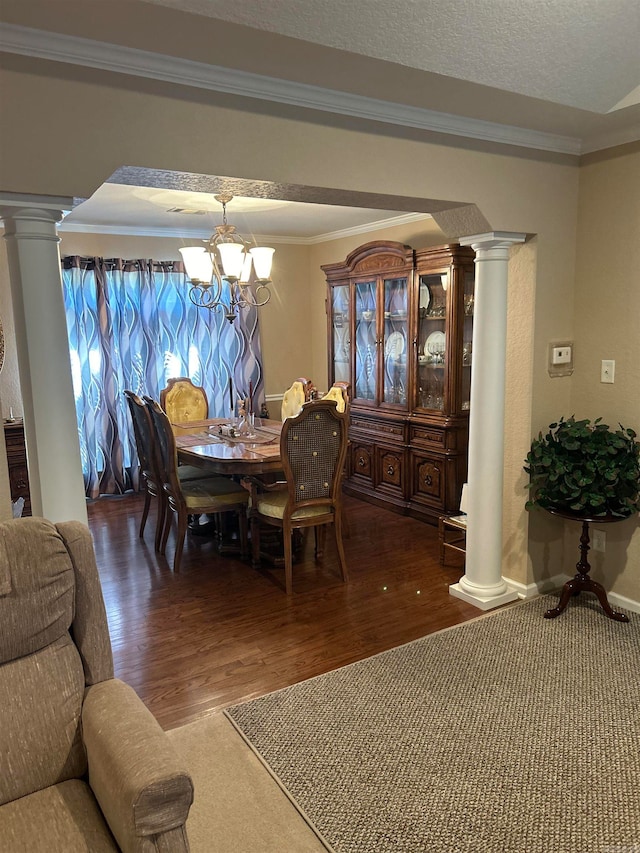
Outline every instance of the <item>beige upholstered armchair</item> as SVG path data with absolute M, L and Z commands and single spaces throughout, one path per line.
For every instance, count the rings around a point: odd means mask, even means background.
M 166 735 L 132 689 L 114 677 L 111 646 L 91 536 L 86 526 L 77 522 L 52 523 L 40 518 L 26 518 L 0 523 L 0 849 L 17 853 L 104 853 L 117 850 L 139 853 L 169 853 L 189 850 L 185 824 L 193 796 L 192 781 Z

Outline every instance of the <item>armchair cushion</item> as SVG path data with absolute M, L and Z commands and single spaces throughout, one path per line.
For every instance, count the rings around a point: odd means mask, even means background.
M 0 805 L 68 779 L 81 776 L 86 770 L 86 760 L 80 736 L 79 722 L 85 685 L 81 661 L 76 648 L 67 634 L 41 651 L 5 664 L 1 667 L 0 690 L 4 707 L 0 729 Z M 29 719 L 29 725 L 25 727 L 25 719 Z
M 17 853 L 49 853 L 63 850 L 67 853 L 113 853 L 119 850 L 104 820 L 89 786 L 83 781 L 77 779 L 67 781 L 21 798 L 2 807 L 1 822 L 2 838 L 0 842 L 1 849 Z

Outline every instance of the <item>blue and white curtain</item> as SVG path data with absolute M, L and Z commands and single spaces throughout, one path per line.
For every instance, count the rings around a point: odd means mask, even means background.
M 189 285 L 181 262 L 162 262 L 66 256 L 62 260 L 62 276 L 75 400 L 86 494 L 91 499 L 103 494 L 119 494 L 139 486 L 135 443 L 124 389 L 156 399 L 171 377 L 186 376 L 205 388 L 209 399 L 209 417 L 230 415 L 229 391 L 231 382 L 235 396 L 247 396 L 251 382 L 254 401 L 259 407 L 265 395 L 256 308 L 242 310 L 232 325 L 221 312 L 195 307 L 188 298 Z

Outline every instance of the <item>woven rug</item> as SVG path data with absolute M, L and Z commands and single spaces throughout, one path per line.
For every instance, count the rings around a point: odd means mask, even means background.
M 640 853 L 640 616 L 631 613 L 629 625 L 608 620 L 595 601 L 582 594 L 556 620 L 544 620 L 543 612 L 558 601 L 551 595 L 521 603 L 227 710 L 227 715 L 329 849 L 338 853 L 467 853 Z

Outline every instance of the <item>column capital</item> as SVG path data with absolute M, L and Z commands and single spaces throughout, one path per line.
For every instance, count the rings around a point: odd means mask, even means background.
M 508 254 L 508 249 L 514 244 L 524 242 L 527 234 L 518 232 L 508 232 L 496 231 L 486 233 L 463 237 L 459 239 L 460 245 L 472 247 L 476 253 L 481 255 L 486 252 L 493 250 L 503 251 Z
M 0 218 L 4 225 L 4 237 L 7 241 L 12 238 L 17 239 L 28 239 L 60 241 L 57 231 L 57 224 L 63 220 L 65 214 L 63 210 L 52 208 L 24 207 L 0 204 Z

